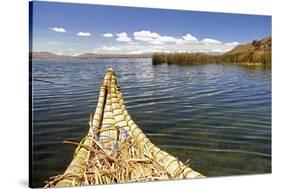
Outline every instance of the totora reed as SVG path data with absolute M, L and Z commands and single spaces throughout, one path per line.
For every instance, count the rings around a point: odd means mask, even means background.
M 141 130 L 134 122 L 126 110 L 120 89 L 117 83 L 115 73 L 110 67 L 106 72 L 103 82 L 101 86 L 97 105 L 95 113 L 90 115 L 90 119 L 89 124 L 90 126 L 88 134 L 78 143 L 70 141 L 64 141 L 64 143 L 72 145 L 77 145 L 72 162 L 70 163 L 65 172 L 61 175 L 51 177 L 46 183 L 45 187 L 56 187 L 103 184 L 150 181 L 159 180 L 188 179 L 191 178 L 202 178 L 204 176 L 190 168 L 187 162 L 183 163 L 173 156 L 155 146 L 145 135 Z

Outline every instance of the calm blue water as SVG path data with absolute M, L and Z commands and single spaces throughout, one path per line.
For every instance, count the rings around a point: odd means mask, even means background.
M 100 85 L 107 67 L 113 67 L 116 72 L 118 81 L 121 88 L 127 109 L 134 120 L 149 138 L 162 149 L 178 157 L 183 161 L 190 159 L 191 167 L 207 176 L 218 176 L 265 173 L 271 173 L 271 68 L 225 65 L 217 65 L 213 64 L 193 66 L 165 65 L 153 66 L 150 59 L 105 59 L 92 61 L 61 61 L 57 62 L 39 61 L 33 62 L 33 140 L 33 180 L 34 186 L 44 186 L 43 181 L 52 175 L 62 174 L 66 167 L 72 159 L 75 146 L 61 143 L 65 140 L 75 141 L 79 142 L 84 136 L 88 130 L 88 124 L 89 114 L 95 110 Z

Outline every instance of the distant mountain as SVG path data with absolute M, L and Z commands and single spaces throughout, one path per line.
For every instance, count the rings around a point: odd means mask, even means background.
M 260 40 L 255 40 L 249 43 L 243 44 L 237 46 L 231 50 L 223 54 L 219 55 L 215 55 L 203 53 L 157 53 L 153 55 L 152 60 L 154 65 L 165 63 L 172 64 L 189 64 L 212 63 L 223 63 L 244 64 L 251 65 L 258 64 L 271 65 L 272 40 L 272 36 L 268 36 Z
M 30 60 L 38 60 L 36 59 L 41 60 L 69 60 L 73 58 L 72 56 L 61 55 L 57 55 L 52 53 L 46 52 L 31 52 L 33 53 L 29 53 L 29 56 Z
M 149 58 L 153 55 L 149 54 L 98 54 L 90 53 L 87 53 L 79 55 L 73 58 L 78 59 L 94 59 L 111 58 Z
M 33 52 L 29 54 L 30 58 L 30 59 L 35 60 L 88 60 L 95 59 L 112 58 L 150 58 L 153 56 L 150 54 L 103 54 L 87 53 L 76 56 L 58 55 L 48 52 Z

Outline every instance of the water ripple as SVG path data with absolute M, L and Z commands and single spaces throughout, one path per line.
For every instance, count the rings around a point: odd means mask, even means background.
M 150 59 L 112 59 L 106 60 L 71 62 L 57 62 L 37 61 L 32 64 L 33 76 L 47 79 L 55 84 L 40 82 L 33 82 L 33 145 L 34 174 L 39 175 L 36 181 L 39 185 L 49 176 L 62 173 L 72 155 L 74 147 L 60 144 L 64 140 L 80 141 L 88 130 L 89 113 L 95 111 L 100 85 L 102 81 L 105 68 L 112 66 L 117 74 L 118 82 L 121 88 L 126 106 L 132 118 L 154 143 L 174 154 L 179 154 L 181 160 L 191 158 L 193 167 L 206 175 L 219 176 L 240 173 L 260 173 L 271 170 L 271 70 L 260 67 L 251 68 L 239 66 L 216 65 L 183 66 L 169 65 L 152 66 Z M 52 164 L 52 170 L 47 166 Z M 247 161 L 247 166 L 243 166 Z

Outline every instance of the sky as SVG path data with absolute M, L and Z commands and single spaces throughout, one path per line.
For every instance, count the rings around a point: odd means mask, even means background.
M 116 54 L 134 54 L 158 52 L 194 52 L 221 53 L 230 50 L 236 46 L 256 39 L 260 39 L 271 34 L 271 16 L 249 15 L 205 12 L 176 10 L 109 6 L 85 4 L 44 2 L 33 2 L 33 7 L 29 10 L 32 16 L 30 28 L 32 35 L 32 52 L 49 52 L 61 55 L 77 55 L 85 53 Z

